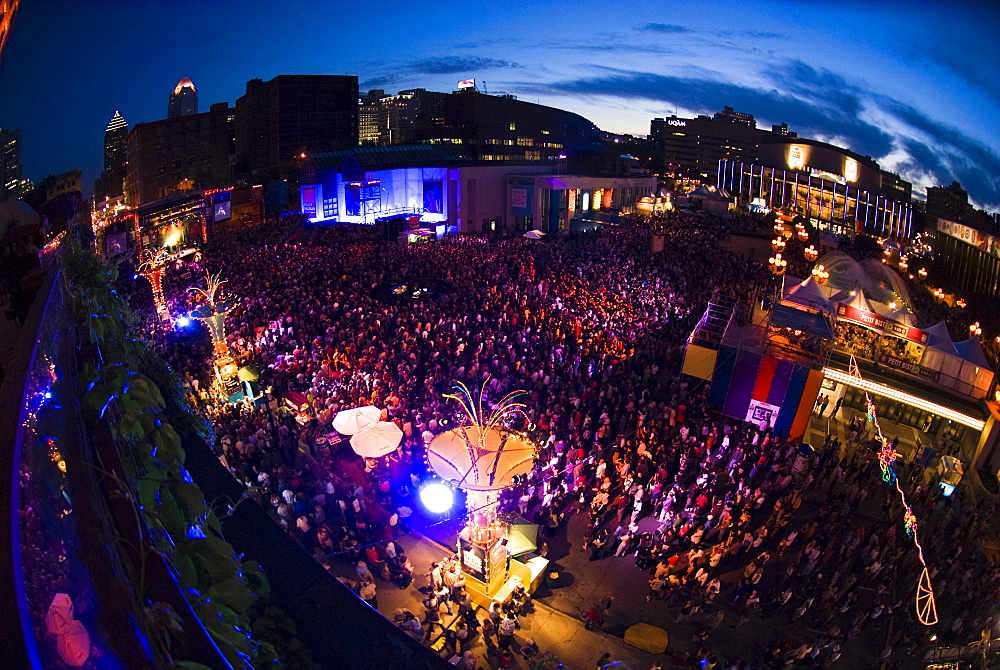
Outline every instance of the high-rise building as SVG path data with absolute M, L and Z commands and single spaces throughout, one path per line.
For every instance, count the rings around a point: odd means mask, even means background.
M 175 193 L 190 182 L 190 187 L 204 189 L 225 187 L 232 184 L 232 166 L 234 162 L 234 111 L 226 102 L 211 105 L 209 112 L 172 118 L 134 125 L 127 139 L 127 174 L 124 186 L 128 204 L 133 207 Z
M 654 166 L 663 171 L 714 182 L 720 160 L 751 161 L 755 159 L 761 131 L 757 129 L 753 115 L 737 112 L 728 106 L 711 117 L 704 115 L 689 119 L 675 117 L 652 119 L 650 137 L 655 147 Z
M 380 102 L 385 96 L 385 91 L 381 89 L 374 89 L 359 98 L 359 114 L 358 121 L 360 145 L 373 145 L 379 143 L 379 122 Z
M 197 90 L 193 83 L 190 79 L 185 77 L 178 83 L 168 99 L 168 113 L 167 118 L 175 118 L 190 115 L 198 114 L 198 101 Z
M 20 148 L 20 130 L 8 130 L 0 128 L 0 201 L 20 197 L 22 190 L 21 167 L 19 158 Z
M 104 170 L 94 183 L 94 195 L 95 201 L 100 202 L 123 194 L 123 184 L 127 169 L 127 146 L 128 124 L 116 109 L 106 129 L 104 139 Z
M 11 31 L 15 15 L 17 11 L 20 0 L 0 0 L 0 64 L 2 64 L 2 55 Z
M 104 170 L 108 170 L 117 165 L 127 160 L 127 145 L 128 125 L 117 109 L 105 130 L 104 145 Z
M 238 173 L 247 177 L 287 168 L 290 175 L 298 174 L 293 160 L 303 152 L 347 149 L 358 145 L 358 81 L 356 76 L 326 75 L 280 75 L 266 82 L 259 79 L 248 80 L 245 94 L 236 101 L 236 152 Z

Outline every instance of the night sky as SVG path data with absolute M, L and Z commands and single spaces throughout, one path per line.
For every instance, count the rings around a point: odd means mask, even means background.
M 112 2 L 23 0 L 0 72 L 0 127 L 21 128 L 24 173 L 35 180 L 74 168 L 83 169 L 87 193 L 101 168 L 103 130 L 116 108 L 130 124 L 165 118 L 168 94 L 181 77 L 190 77 L 198 88 L 201 112 L 214 102 L 236 102 L 248 79 L 290 73 L 358 75 L 362 91 L 382 87 L 389 94 L 412 86 L 450 92 L 458 79 L 475 78 L 492 93 L 504 92 L 585 115 L 604 130 L 646 135 L 653 116 L 712 113 L 727 105 L 756 116 L 759 128 L 784 121 L 798 134 L 843 145 L 914 181 L 916 189 L 959 180 L 977 205 L 994 211 L 1000 207 L 1000 11 L 986 2 L 735 2 L 551 0 L 366 2 L 124 0 Z

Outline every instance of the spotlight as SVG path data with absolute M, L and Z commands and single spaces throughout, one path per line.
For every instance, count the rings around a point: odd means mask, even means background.
M 181 315 L 175 319 L 175 325 L 180 328 L 187 328 L 190 324 L 190 319 L 186 316 Z
M 453 502 L 453 492 L 449 487 L 441 483 L 434 483 L 424 486 L 420 491 L 420 498 L 425 507 L 432 513 L 439 514 L 446 512 L 451 509 Z

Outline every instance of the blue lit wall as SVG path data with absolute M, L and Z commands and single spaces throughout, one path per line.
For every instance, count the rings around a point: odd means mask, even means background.
M 422 223 L 432 227 L 448 221 L 448 189 L 447 168 L 403 168 L 365 172 L 362 180 L 344 179 L 344 174 L 333 171 L 319 172 L 319 183 L 300 185 L 300 193 L 303 213 L 313 222 L 372 224 L 379 220 L 399 216 L 419 216 Z

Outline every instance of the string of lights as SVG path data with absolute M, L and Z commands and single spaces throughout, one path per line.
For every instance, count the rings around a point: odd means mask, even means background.
M 894 465 L 899 454 L 882 433 L 874 403 L 867 389 L 863 389 L 865 393 L 867 416 L 867 421 L 873 425 L 877 439 L 881 446 L 878 452 L 878 459 L 883 481 L 893 485 L 898 493 L 904 511 L 903 518 L 904 528 L 908 536 L 911 537 L 917 550 L 922 569 L 917 589 L 916 608 L 918 620 L 924 625 L 931 626 L 938 622 L 935 597 L 928 569 L 918 535 L 918 522 L 896 475 Z M 849 368 L 852 375 L 864 381 L 854 356 L 852 354 Z

